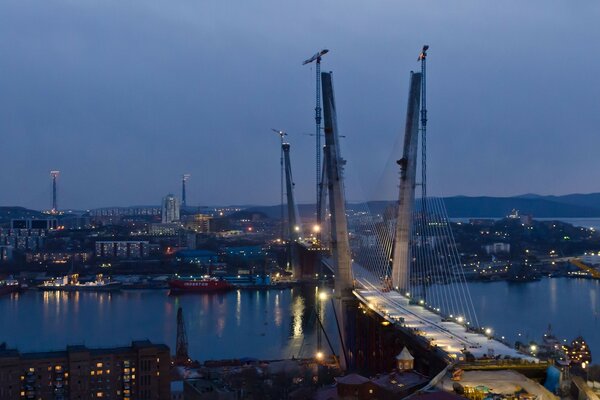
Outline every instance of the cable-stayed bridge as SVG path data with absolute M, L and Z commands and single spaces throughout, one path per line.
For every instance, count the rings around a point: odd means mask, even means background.
M 398 201 L 382 214 L 372 214 L 366 205 L 361 218 L 349 224 L 344 191 L 344 170 L 345 162 L 340 153 L 332 73 L 321 73 L 325 141 L 322 190 L 326 190 L 328 210 L 323 215 L 329 216 L 322 222 L 328 226 L 331 257 L 323 259 L 322 263 L 334 272 L 333 310 L 339 337 L 339 347 L 336 352 L 343 370 L 363 369 L 382 370 L 388 367 L 402 345 L 409 343 L 427 364 L 430 371 L 440 370 L 443 365 L 468 358 L 472 360 L 516 360 L 515 364 L 539 362 L 534 357 L 519 353 L 509 346 L 493 339 L 490 331 L 480 327 L 460 261 L 444 205 L 441 199 L 426 197 L 426 128 L 427 116 L 424 99 L 425 83 L 424 79 L 426 50 L 425 46 L 421 55 L 422 69 L 421 73 L 411 73 L 402 157 L 397 161 L 400 177 Z M 421 166 L 416 165 L 421 137 Z M 417 182 L 417 172 L 420 168 L 422 182 Z M 421 197 L 417 199 L 414 193 L 420 187 Z

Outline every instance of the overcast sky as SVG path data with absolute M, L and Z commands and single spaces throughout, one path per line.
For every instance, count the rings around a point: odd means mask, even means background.
M 600 3 L 596 1 L 474 1 L 234 0 L 153 1 L 149 0 L 90 0 L 54 1 L 2 0 L 0 10 L 0 204 L 48 209 L 51 202 L 50 169 L 61 170 L 59 207 L 87 208 L 112 205 L 155 204 L 168 192 L 180 193 L 180 174 L 190 173 L 188 204 L 276 204 L 279 196 L 279 146 L 271 127 L 288 130 L 298 199 L 301 203 L 314 200 L 314 138 L 302 134 L 314 132 L 314 68 L 300 63 L 320 48 L 331 49 L 323 60 L 323 69 L 334 71 L 335 88 L 343 155 L 347 160 L 347 193 L 350 200 L 396 197 L 395 159 L 400 158 L 399 138 L 403 130 L 410 69 L 419 69 L 416 59 L 421 45 L 429 43 L 428 76 L 429 127 L 428 136 L 429 193 L 440 195 L 510 195 L 526 193 L 557 194 L 600 191 Z

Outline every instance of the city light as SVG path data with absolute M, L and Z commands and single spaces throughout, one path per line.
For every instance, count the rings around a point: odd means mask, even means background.
M 328 294 L 325 292 L 319 292 L 318 296 L 321 301 L 324 301 L 328 299 Z
M 537 346 L 533 344 L 530 347 L 530 351 L 533 353 L 537 351 Z
M 492 334 L 492 329 L 490 328 L 486 328 L 485 330 L 485 334 L 489 336 Z
M 323 360 L 324 356 L 323 352 L 319 351 L 318 351 L 315 356 L 318 361 Z
M 321 228 L 318 224 L 315 224 L 313 227 L 313 232 L 317 233 L 320 232 Z

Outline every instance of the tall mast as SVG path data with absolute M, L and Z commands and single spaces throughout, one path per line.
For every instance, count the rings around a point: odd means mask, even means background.
M 329 49 L 322 49 L 310 58 L 304 61 L 303 64 L 304 65 L 314 62 L 316 63 L 316 95 L 315 118 L 315 129 L 316 147 L 315 151 L 316 157 L 315 179 L 316 183 L 316 209 L 317 225 L 320 226 L 322 217 L 320 204 L 321 198 L 320 192 L 321 184 L 321 175 L 322 171 L 321 166 L 321 154 L 322 150 L 321 139 L 321 111 L 322 113 L 321 104 L 321 60 L 322 56 L 328 53 Z M 316 234 L 319 238 L 319 233 Z

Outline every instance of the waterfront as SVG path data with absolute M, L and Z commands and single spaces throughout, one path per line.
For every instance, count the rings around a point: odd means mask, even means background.
M 82 344 L 98 347 L 108 347 L 128 344 L 131 340 L 148 339 L 154 342 L 168 344 L 174 350 L 176 335 L 176 316 L 178 307 L 183 306 L 191 357 L 199 360 L 244 357 L 272 359 L 312 355 L 316 341 L 314 333 L 314 301 L 314 291 L 293 289 L 264 291 L 234 291 L 214 294 L 170 296 L 163 290 L 124 291 L 115 293 L 63 292 L 47 292 L 29 291 L 23 294 L 0 297 L 0 342 L 6 342 L 9 347 L 16 347 L 21 351 L 39 351 L 63 349 L 67 344 Z
M 532 340 L 540 342 L 543 334 L 551 323 L 553 332 L 562 342 L 564 338 L 569 342 L 577 336 L 582 335 L 588 343 L 593 355 L 600 356 L 600 281 L 588 279 L 562 278 L 544 278 L 539 281 L 514 283 L 505 281 L 487 282 L 470 282 L 469 286 L 479 320 L 480 325 L 492 327 L 496 336 L 505 336 L 512 344 L 516 340 L 526 343 Z
M 315 289 L 300 290 L 296 288 L 276 291 L 236 291 L 220 294 L 170 296 L 164 291 L 125 291 L 118 293 L 56 293 L 29 291 L 25 294 L 0 297 L 0 340 L 22 351 L 39 351 L 60 349 L 69 344 L 83 344 L 101 347 L 124 345 L 135 339 L 148 339 L 174 347 L 176 332 L 176 308 L 181 305 L 184 309 L 191 356 L 199 360 L 244 357 L 271 359 L 312 355 L 316 346 L 314 309 Z M 469 282 L 480 324 L 492 327 L 497 336 L 505 335 L 510 341 L 539 341 L 550 322 L 557 337 L 570 340 L 581 334 L 588 342 L 593 354 L 600 354 L 600 281 L 560 278 L 545 278 L 540 281 L 523 283 L 495 282 Z

